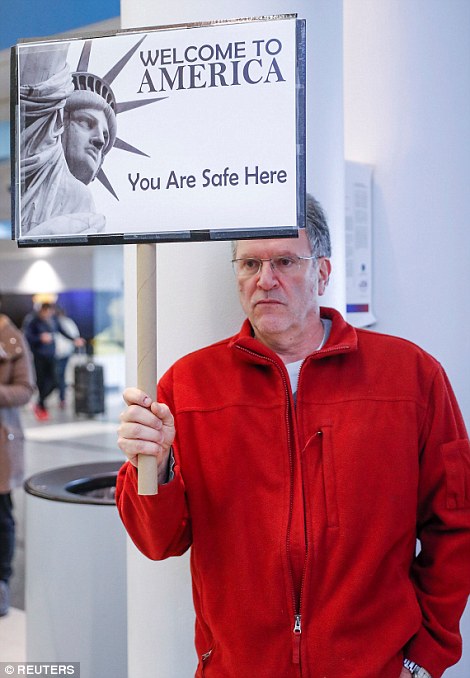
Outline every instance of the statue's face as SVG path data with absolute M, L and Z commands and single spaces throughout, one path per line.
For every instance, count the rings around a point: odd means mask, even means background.
M 109 130 L 105 113 L 101 110 L 90 108 L 76 109 L 69 112 L 62 137 L 62 142 L 68 167 L 73 175 L 84 184 L 89 184 L 96 176 L 102 164 L 104 155 L 103 151 L 109 141 Z

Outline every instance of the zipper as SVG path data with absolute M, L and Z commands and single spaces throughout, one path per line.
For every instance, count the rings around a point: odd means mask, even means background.
M 206 674 L 206 670 L 208 667 L 209 661 L 211 657 L 213 651 L 212 647 L 210 650 L 206 652 L 201 655 L 201 676 L 205 676 Z
M 293 663 L 299 665 L 301 656 L 300 654 L 302 627 L 302 617 L 301 613 L 303 593 L 308 555 L 307 530 L 305 533 L 305 542 L 306 550 L 299 595 L 297 600 L 294 584 L 294 580 L 291 561 L 289 556 L 290 552 L 289 534 L 288 532 L 286 545 L 287 549 L 289 574 L 290 572 L 292 598 L 294 613 L 294 625 L 292 630 L 293 638 Z M 288 436 L 290 477 L 290 496 L 289 517 L 292 518 L 293 508 L 294 474 L 293 452 L 292 445 L 291 428 L 289 420 L 290 406 L 289 390 L 286 378 L 282 370 L 277 363 L 273 359 L 246 348 L 242 346 L 236 345 L 236 348 L 272 364 L 280 371 L 284 386 L 287 404 L 285 417 Z M 321 349 L 315 353 L 315 357 L 320 357 L 326 354 L 339 352 L 350 349 L 349 345 L 344 344 Z M 304 360 L 300 368 L 298 385 L 300 386 L 301 372 L 306 360 Z M 305 498 L 304 500 L 303 513 L 306 527 L 306 521 Z M 302 487 L 302 494 L 304 498 L 303 477 L 301 473 Z M 323 431 L 319 430 L 315 435 L 322 436 Z M 299 463 L 301 463 L 300 454 L 299 456 Z
M 293 640 L 293 664 L 300 664 L 300 645 L 302 628 L 301 627 L 301 611 L 302 597 L 308 553 L 307 536 L 305 538 L 306 551 L 300 589 L 298 599 L 297 598 L 294 585 L 294 578 L 290 556 L 290 534 L 288 531 L 286 546 L 288 558 L 287 560 L 291 583 L 291 592 L 294 615 Z M 294 467 L 291 428 L 290 421 L 290 397 L 286 377 L 276 361 L 267 356 L 263 356 L 242 346 L 237 346 L 238 349 L 271 363 L 279 370 L 283 382 L 287 406 L 286 404 L 285 420 L 288 437 L 290 486 L 289 524 L 292 518 L 293 510 L 294 476 Z M 305 520 L 305 504 L 304 506 L 304 522 Z
M 301 626 L 301 614 L 299 613 L 294 615 L 293 640 L 293 664 L 300 664 L 300 645 L 302 629 Z

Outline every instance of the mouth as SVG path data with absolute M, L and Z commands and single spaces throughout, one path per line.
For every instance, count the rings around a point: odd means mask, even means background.
M 275 299 L 271 299 L 269 298 L 267 299 L 261 299 L 259 300 L 254 302 L 254 307 L 256 307 L 263 306 L 261 307 L 278 306 L 283 305 L 282 302 Z

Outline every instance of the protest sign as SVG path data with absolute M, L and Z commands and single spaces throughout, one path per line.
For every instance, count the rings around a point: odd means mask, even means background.
M 87 38 L 22 42 L 12 49 L 14 235 L 20 246 L 149 242 L 295 235 L 298 227 L 304 226 L 305 172 L 305 22 L 290 14 L 275 17 L 123 31 Z

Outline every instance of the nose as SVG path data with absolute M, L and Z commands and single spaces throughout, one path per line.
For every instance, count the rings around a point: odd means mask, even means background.
M 94 127 L 92 132 L 91 141 L 94 147 L 100 150 L 103 148 L 106 142 L 103 130 L 99 127 Z
M 265 290 L 271 289 L 278 286 L 279 283 L 277 278 L 275 269 L 270 261 L 263 261 L 259 272 L 257 276 L 257 286 Z
M 103 150 L 101 149 L 103 148 L 105 143 L 103 138 L 93 137 L 91 141 L 92 145 L 99 150 Z

